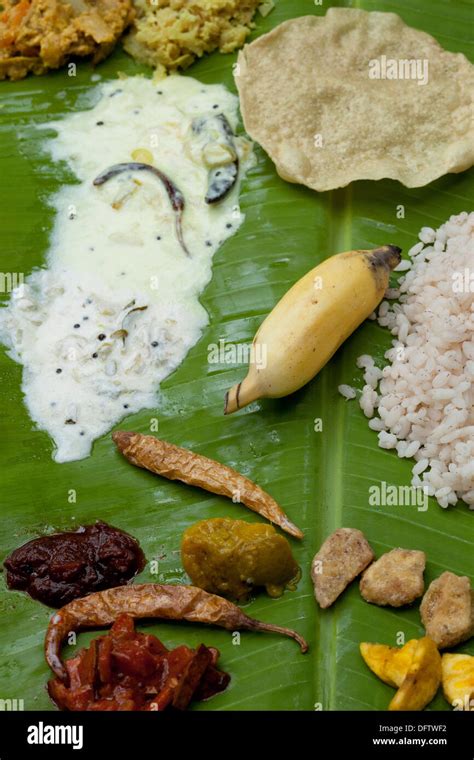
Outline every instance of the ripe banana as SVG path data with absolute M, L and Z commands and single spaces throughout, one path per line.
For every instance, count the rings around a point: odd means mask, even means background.
M 353 331 L 371 314 L 380 302 L 388 285 L 390 273 L 400 261 L 400 248 L 391 244 L 371 250 L 358 250 L 341 253 L 328 258 L 296 282 L 277 304 L 261 325 L 253 340 L 249 370 L 245 379 L 230 389 L 226 394 L 224 414 L 230 414 L 261 398 L 283 397 L 299 389 L 316 375 Z

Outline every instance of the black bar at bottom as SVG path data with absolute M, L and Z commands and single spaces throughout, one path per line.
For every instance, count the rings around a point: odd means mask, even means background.
M 375 758 L 403 756 L 426 758 L 445 757 L 470 760 L 474 759 L 473 716 L 464 712 L 388 713 L 384 712 L 190 712 L 118 713 L 0 712 L 0 760 L 15 760 L 26 757 L 95 758 L 99 757 L 135 760 L 190 751 L 222 760 L 227 756 L 255 754 L 259 748 L 268 756 L 273 751 L 283 754 L 288 746 L 296 760 L 346 751 L 350 753 L 360 752 Z

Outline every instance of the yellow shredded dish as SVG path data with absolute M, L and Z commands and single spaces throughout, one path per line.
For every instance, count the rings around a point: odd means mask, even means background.
M 253 25 L 252 19 L 258 6 L 262 4 L 262 0 L 158 0 L 152 3 L 147 0 L 135 0 L 137 15 L 134 27 L 123 43 L 126 51 L 138 61 L 155 67 L 159 70 L 172 70 L 187 68 L 198 57 L 217 49 L 222 53 L 229 53 L 242 46 Z

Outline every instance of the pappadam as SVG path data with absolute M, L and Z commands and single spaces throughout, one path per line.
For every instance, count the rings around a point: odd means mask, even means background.
M 272 159 L 281 177 L 323 191 L 345 186 L 354 180 L 392 178 L 409 187 L 422 186 L 449 172 L 462 172 L 474 163 L 473 93 L 474 89 L 474 68 L 463 54 L 446 52 L 432 36 L 407 26 L 397 14 L 331 7 L 324 16 L 305 16 L 287 21 L 248 45 L 240 52 L 235 73 L 244 124 L 249 135 L 262 146 Z M 428 61 L 427 84 L 419 84 L 419 79 L 370 79 L 371 61 L 382 60 L 383 55 L 386 59 Z

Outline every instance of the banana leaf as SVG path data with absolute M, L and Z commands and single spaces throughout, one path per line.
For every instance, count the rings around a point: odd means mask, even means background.
M 371 352 L 381 365 L 391 336 L 372 321 L 362 325 L 313 382 L 289 398 L 258 403 L 226 419 L 222 413 L 224 392 L 246 373 L 244 366 L 208 364 L 208 345 L 223 340 L 248 343 L 261 321 L 291 284 L 322 259 L 338 251 L 394 243 L 408 250 L 422 225 L 435 226 L 469 206 L 474 194 L 473 171 L 447 176 L 424 188 L 407 189 L 395 181 L 358 182 L 343 190 L 321 194 L 281 181 L 262 149 L 256 147 L 257 163 L 242 184 L 241 204 L 247 220 L 215 255 L 213 279 L 201 298 L 210 318 L 209 326 L 178 370 L 163 383 L 161 405 L 127 418 L 121 427 L 148 433 L 152 420 L 158 420 L 159 436 L 234 466 L 271 492 L 305 533 L 304 542 L 291 541 L 304 575 L 297 589 L 276 600 L 258 594 L 246 607 L 248 614 L 299 630 L 310 642 L 310 652 L 303 657 L 294 642 L 276 636 L 242 633 L 239 643 L 226 632 L 203 626 L 159 623 L 147 626 L 169 645 L 205 643 L 220 648 L 222 665 L 233 677 L 228 691 L 192 708 L 199 710 L 385 710 L 394 692 L 368 670 L 357 651 L 360 640 L 397 644 L 401 633 L 408 639 L 423 634 L 417 605 L 397 611 L 365 604 L 354 583 L 329 611 L 316 608 L 309 573 L 311 560 L 324 538 L 340 525 L 363 529 L 378 555 L 398 545 L 427 552 L 427 583 L 445 570 L 472 576 L 473 516 L 463 503 L 443 511 L 433 499 L 425 512 L 412 507 L 370 507 L 367 489 L 383 481 L 400 487 L 409 483 L 412 463 L 377 447 L 377 440 L 356 402 L 345 402 L 336 389 L 343 382 L 362 389 L 363 381 L 354 361 L 359 354 Z M 21 397 L 21 368 L 1 352 L 0 363 L 2 391 L 0 560 L 23 542 L 47 531 L 65 529 L 102 519 L 137 536 L 149 561 L 139 581 L 186 582 L 180 559 L 180 541 L 184 529 L 199 519 L 221 516 L 257 521 L 258 517 L 225 499 L 161 479 L 127 464 L 116 452 L 109 435 L 97 442 L 89 459 L 60 465 L 52 462 L 49 436 L 34 429 Z M 104 78 L 150 71 L 135 64 L 120 48 L 95 71 L 89 63 L 79 63 L 76 76 L 69 77 L 66 70 L 1 85 L 0 136 L 2 270 L 26 274 L 43 263 L 54 216 L 48 198 L 65 182 L 75 181 L 64 166 L 54 165 L 41 146 L 46 133 L 35 126 L 84 106 L 96 72 Z M 24 709 L 54 709 L 44 688 L 49 675 L 41 648 L 50 610 L 21 593 L 8 591 L 1 579 L 0 699 L 24 699 Z M 323 14 L 331 4 L 398 12 L 406 23 L 433 34 L 446 49 L 474 56 L 470 29 L 472 6 L 469 0 L 369 0 L 318 4 L 308 0 L 280 0 L 267 18 L 258 20 L 253 38 L 294 15 Z M 216 53 L 203 59 L 186 72 L 206 83 L 222 82 L 235 91 L 231 69 L 236 57 Z M 450 710 L 440 693 L 428 709 Z M 95 632 L 79 635 L 78 646 L 86 645 Z M 457 649 L 474 654 L 472 641 Z M 405 219 L 397 219 L 396 208 L 405 206 Z

